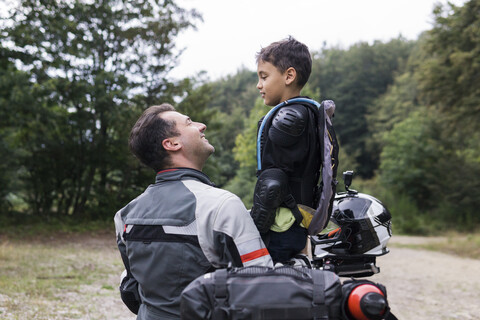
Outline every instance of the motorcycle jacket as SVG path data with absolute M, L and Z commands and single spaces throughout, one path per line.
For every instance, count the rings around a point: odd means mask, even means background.
M 277 111 L 265 125 L 261 133 L 261 167 L 263 171 L 273 168 L 277 168 L 283 171 L 288 177 L 288 183 L 289 189 L 297 204 L 303 204 L 313 208 L 316 208 L 316 194 L 320 171 L 321 160 L 319 156 L 320 152 L 320 145 L 317 130 L 317 107 L 304 104 L 293 103 L 295 104 L 288 104 Z
M 336 177 L 339 147 L 331 120 L 335 110 L 335 103 L 331 100 L 325 100 L 320 103 L 305 97 L 296 97 L 285 101 L 273 107 L 259 123 L 259 129 L 257 135 L 257 174 L 258 178 L 254 196 L 254 203 L 252 209 L 252 216 L 259 229 L 265 229 L 271 221 L 272 209 L 262 201 L 262 195 L 258 196 L 257 190 L 265 192 L 268 187 L 276 185 L 273 181 L 269 181 L 266 186 L 258 185 L 267 179 L 261 179 L 268 171 L 277 168 L 288 175 L 288 193 L 276 202 L 283 202 L 282 206 L 290 209 L 297 222 L 301 221 L 311 235 L 317 234 L 325 228 L 331 215 L 334 196 L 337 182 Z M 289 225 L 288 216 L 281 214 L 284 218 L 277 219 L 283 227 L 274 227 L 281 232 Z M 307 220 L 303 220 L 306 214 L 296 205 L 301 205 L 316 208 L 314 213 L 310 216 L 306 210 Z M 276 173 L 267 176 L 282 176 Z M 321 174 L 321 184 L 317 186 Z M 281 195 L 280 191 L 274 194 Z
M 157 174 L 155 184 L 151 185 L 139 196 L 116 213 L 115 220 L 118 247 L 125 265 L 127 276 L 135 280 L 140 302 L 137 319 L 180 319 L 180 297 L 183 289 L 196 278 L 216 268 L 225 268 L 230 263 L 234 266 L 273 266 L 270 256 L 253 222 L 241 200 L 230 192 L 214 187 L 206 175 L 199 171 L 187 168 L 163 170 Z

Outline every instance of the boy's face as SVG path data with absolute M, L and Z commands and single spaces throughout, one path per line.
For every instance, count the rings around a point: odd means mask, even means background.
M 274 106 L 290 98 L 289 93 L 287 89 L 287 83 L 286 81 L 287 77 L 286 72 L 282 74 L 274 65 L 269 62 L 264 61 L 260 60 L 257 66 L 257 74 L 259 80 L 256 87 L 260 90 L 260 93 L 263 99 L 265 104 L 269 106 Z

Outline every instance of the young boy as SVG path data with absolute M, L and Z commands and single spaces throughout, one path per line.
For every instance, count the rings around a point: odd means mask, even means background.
M 259 123 L 260 144 L 259 169 L 257 173 L 258 178 L 255 189 L 251 215 L 265 242 L 274 262 L 287 262 L 306 247 L 308 233 L 306 227 L 300 223 L 302 219 L 297 205 L 304 205 L 316 209 L 318 202 L 318 184 L 321 164 L 319 135 L 317 129 L 318 106 L 303 102 L 300 103 L 289 103 L 273 112 L 263 124 Z M 266 105 L 275 106 L 282 102 L 299 96 L 311 73 L 312 59 L 307 46 L 290 37 L 284 40 L 275 42 L 264 48 L 257 55 L 257 72 L 259 80 L 257 86 Z

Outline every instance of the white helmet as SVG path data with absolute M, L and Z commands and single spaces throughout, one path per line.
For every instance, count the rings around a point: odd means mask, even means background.
M 349 191 L 338 195 L 335 199 L 333 206 L 331 221 L 339 227 L 335 230 L 327 234 L 319 235 L 315 242 L 315 248 L 314 253 L 317 258 L 328 256 L 379 256 L 388 253 L 387 243 L 391 236 L 391 214 L 381 202 L 375 198 L 366 194 Z

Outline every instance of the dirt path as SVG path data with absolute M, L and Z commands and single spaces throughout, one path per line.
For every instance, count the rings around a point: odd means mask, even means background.
M 380 273 L 369 278 L 372 281 L 381 283 L 387 287 L 388 296 L 392 311 L 399 320 L 449 320 L 453 319 L 464 320 L 480 319 L 480 260 L 460 258 L 450 255 L 426 250 L 405 248 L 401 245 L 420 244 L 435 241 L 445 241 L 445 238 L 433 238 L 394 236 L 391 240 L 391 253 L 377 259 L 377 264 L 381 269 Z M 127 319 L 124 312 L 119 312 L 123 314 L 122 319 Z M 115 310 L 120 311 L 122 306 Z
M 390 253 L 377 259 L 377 264 L 381 269 L 380 273 L 369 278 L 372 281 L 381 283 L 387 287 L 388 296 L 392 311 L 399 320 L 467 320 L 480 319 L 480 260 L 461 258 L 446 254 L 426 250 L 405 248 L 401 245 L 420 244 L 435 241 L 446 241 L 445 238 L 433 238 L 394 236 L 391 240 Z M 98 319 L 135 319 L 123 305 L 116 295 L 113 300 L 107 296 L 102 297 L 96 308 Z
M 402 245 L 419 244 L 431 241 L 445 241 L 445 238 L 427 238 L 394 236 L 391 240 L 390 253 L 376 260 L 382 272 L 368 279 L 381 283 L 387 287 L 388 297 L 393 313 L 401 320 L 441 320 L 460 319 L 465 320 L 480 319 L 480 260 L 467 259 L 437 252 L 402 247 Z M 74 287 L 59 289 L 58 293 L 48 295 L 40 294 L 32 297 L 29 292 L 18 292 L 18 294 L 7 296 L 0 287 L 0 319 L 23 319 L 56 320 L 71 319 L 102 320 L 106 319 L 117 320 L 134 320 L 135 316 L 122 304 L 117 291 L 119 276 L 123 268 L 115 243 L 110 234 L 91 237 L 69 237 L 48 239 L 42 244 L 51 251 L 68 252 L 72 257 L 72 261 L 89 260 L 85 266 L 94 270 L 103 270 L 97 280 Z M 38 278 L 31 281 L 41 282 Z M 14 243 L 9 245 L 16 247 Z
M 442 241 L 442 238 L 427 238 L 394 236 L 391 240 L 391 253 L 377 259 L 377 265 L 381 267 L 381 272 L 369 279 L 383 284 L 387 287 L 388 297 L 393 313 L 400 319 L 430 320 L 457 319 L 467 320 L 472 319 L 480 319 L 480 260 L 467 259 L 432 251 L 406 248 L 395 246 L 405 244 L 418 244 L 430 241 Z

